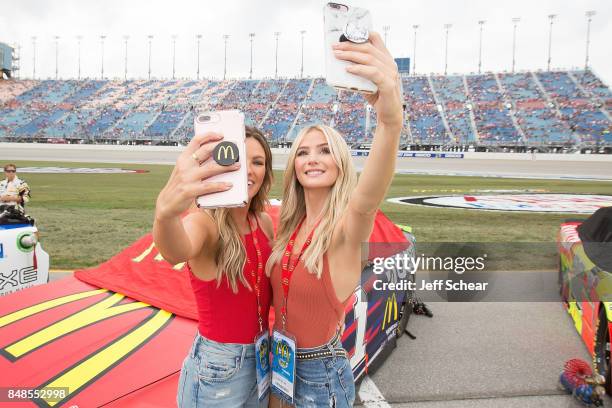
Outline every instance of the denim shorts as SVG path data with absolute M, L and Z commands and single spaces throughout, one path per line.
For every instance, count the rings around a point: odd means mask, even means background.
M 298 352 L 304 352 L 308 353 L 320 351 L 330 350 L 334 356 L 317 359 L 298 359 L 296 367 L 295 406 L 300 408 L 305 407 L 332 407 L 337 408 L 352 407 L 355 400 L 355 390 L 354 379 L 350 363 L 346 356 L 335 356 L 334 347 L 340 347 L 339 339 L 334 345 L 331 340 L 324 345 L 312 348 L 298 348 Z
M 177 397 L 178 408 L 207 407 L 268 407 L 268 396 L 259 403 L 256 378 L 255 357 L 255 351 L 254 344 L 243 344 L 221 343 L 205 338 L 198 333 L 195 338 L 189 353 L 183 363 L 178 386 Z

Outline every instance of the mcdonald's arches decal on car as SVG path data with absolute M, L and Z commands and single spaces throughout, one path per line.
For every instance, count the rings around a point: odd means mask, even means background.
M 394 292 L 392 295 L 388 297 L 386 301 L 385 310 L 382 323 L 382 330 L 384 330 L 386 325 L 388 325 L 398 320 L 398 305 L 396 295 Z
M 108 333 L 111 340 L 98 349 L 84 355 L 77 362 L 58 372 L 36 387 L 40 390 L 45 389 L 63 388 L 68 390 L 66 397 L 62 400 L 40 399 L 33 401 L 40 407 L 55 407 L 72 398 L 111 369 L 119 364 L 149 341 L 173 319 L 173 314 L 153 307 L 145 303 L 132 300 L 120 294 L 110 292 L 104 289 L 98 289 L 62 296 L 18 310 L 0 317 L 0 328 L 9 326 L 29 317 L 62 306 L 74 304 L 88 298 L 99 298 L 92 304 L 81 308 L 75 312 L 60 318 L 11 342 L 0 349 L 1 356 L 14 363 L 38 350 L 42 351 L 49 346 L 66 336 L 101 322 L 119 318 L 132 313 L 145 313 L 124 333 Z

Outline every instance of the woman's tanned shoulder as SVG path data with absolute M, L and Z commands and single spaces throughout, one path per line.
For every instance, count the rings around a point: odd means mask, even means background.
M 268 213 L 264 212 L 257 214 L 261 224 L 261 227 L 266 235 L 269 239 L 273 239 L 274 235 L 273 222 L 271 217 Z

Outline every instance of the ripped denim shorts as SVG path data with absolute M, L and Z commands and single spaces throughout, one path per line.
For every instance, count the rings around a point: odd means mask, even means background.
M 268 407 L 268 396 L 259 403 L 256 377 L 254 344 L 243 344 L 221 343 L 205 338 L 198 333 L 195 338 L 189 353 L 183 363 L 178 386 L 177 397 L 178 408 L 209 407 Z
M 298 359 L 296 367 L 295 403 L 296 407 L 330 407 L 337 408 L 352 407 L 355 400 L 355 390 L 354 379 L 350 362 L 345 355 L 336 355 L 336 351 L 342 347 L 338 332 L 331 341 L 321 346 L 312 348 L 298 348 L 297 352 L 309 354 L 327 350 L 333 356 L 313 359 Z

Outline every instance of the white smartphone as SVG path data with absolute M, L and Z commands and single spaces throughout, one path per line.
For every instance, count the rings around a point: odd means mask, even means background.
M 212 156 L 201 165 L 204 165 L 210 161 L 215 161 L 222 165 L 230 165 L 237 161 L 242 165 L 239 169 L 211 177 L 206 181 L 217 182 L 230 182 L 234 185 L 229 190 L 205 195 L 197 198 L 197 206 L 202 208 L 240 207 L 246 205 L 248 201 L 248 188 L 246 154 L 244 114 L 237 110 L 229 110 L 225 111 L 205 112 L 195 114 L 194 123 L 195 136 L 211 132 L 219 133 L 224 137 L 216 146 Z
M 357 91 L 367 93 L 375 93 L 378 87 L 371 81 L 346 71 L 346 67 L 353 63 L 346 61 L 337 59 L 333 54 L 332 45 L 337 42 L 346 41 L 345 33 L 349 30 L 353 30 L 357 29 L 363 31 L 367 29 L 369 33 L 372 29 L 372 21 L 370 13 L 367 9 L 349 6 L 344 4 L 329 2 L 324 7 L 325 52 L 326 80 L 327 84 L 336 88 L 352 91 Z

